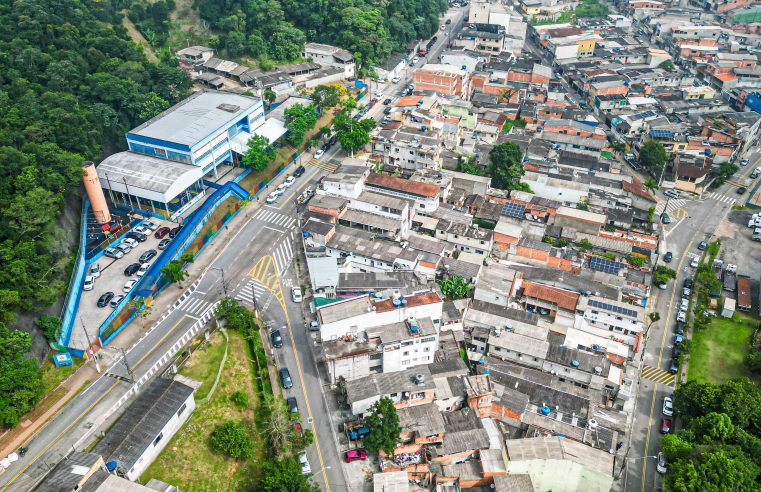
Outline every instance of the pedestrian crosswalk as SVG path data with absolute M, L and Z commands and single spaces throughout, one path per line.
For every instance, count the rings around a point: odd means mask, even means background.
M 666 212 L 670 215 L 675 215 L 675 211 L 683 207 L 687 203 L 687 199 L 671 199 L 666 202 L 659 203 L 656 207 L 656 215 L 661 215 L 664 211 L 664 206 Z
M 286 230 L 290 229 L 294 226 L 296 219 L 263 207 L 253 216 L 258 220 L 270 223 L 277 226 L 285 228 Z
M 316 167 L 327 171 L 330 173 L 334 173 L 340 165 L 330 161 L 323 161 L 312 159 L 307 164 L 307 166 Z
M 241 301 L 252 302 L 255 295 L 256 301 L 261 301 L 267 292 L 266 288 L 259 282 L 254 279 L 250 279 L 235 295 L 235 300 Z
M 709 192 L 705 194 L 705 196 L 714 200 L 731 205 L 735 203 L 736 199 L 734 197 L 714 192 Z
M 205 312 L 212 303 L 211 301 L 207 301 L 203 299 L 191 297 L 181 306 L 182 311 L 194 315 L 199 316 Z
M 642 377 L 649 380 L 662 384 L 670 386 L 674 385 L 675 381 L 676 375 L 664 370 L 646 365 L 642 368 Z
M 294 255 L 291 238 L 285 238 L 274 250 L 273 254 L 278 275 L 283 275 Z

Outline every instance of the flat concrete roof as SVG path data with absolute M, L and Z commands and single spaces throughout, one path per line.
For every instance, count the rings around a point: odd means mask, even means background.
M 210 135 L 230 122 L 238 119 L 251 108 L 262 101 L 258 98 L 225 92 L 210 90 L 203 90 L 196 93 L 132 130 L 128 133 L 128 137 L 134 135 L 186 145 L 191 148 Z

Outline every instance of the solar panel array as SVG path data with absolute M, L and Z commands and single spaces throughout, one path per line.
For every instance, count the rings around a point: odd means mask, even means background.
M 636 318 L 638 313 L 634 310 L 623 307 L 617 306 L 611 304 L 590 299 L 587 304 L 591 307 L 595 307 L 617 313 Z
M 638 120 L 656 116 L 656 113 L 648 110 L 631 116 L 630 118 L 634 121 L 638 121 Z
M 593 257 L 590 261 L 590 268 L 600 271 L 617 275 L 619 271 L 625 267 L 623 263 L 610 260 L 605 258 Z
M 524 218 L 526 206 L 522 204 L 508 202 L 502 207 L 501 215 L 509 217 L 520 218 Z
M 674 136 L 674 132 L 670 130 L 656 129 L 652 129 L 650 132 L 650 137 L 655 138 L 672 139 Z

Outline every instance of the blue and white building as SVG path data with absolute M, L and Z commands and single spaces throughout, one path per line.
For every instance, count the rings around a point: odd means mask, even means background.
M 205 194 L 204 177 L 218 177 L 217 169 L 221 164 L 236 165 L 247 149 L 247 141 L 255 134 L 265 136 L 272 143 L 286 132 L 281 122 L 271 119 L 266 121 L 262 102 L 259 98 L 219 91 L 205 90 L 198 92 L 127 133 L 126 138 L 129 150 L 112 155 L 103 160 L 97 168 L 99 178 L 112 203 L 166 217 L 173 220 Z

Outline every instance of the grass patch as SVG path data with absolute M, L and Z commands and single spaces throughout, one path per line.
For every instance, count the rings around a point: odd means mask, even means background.
M 42 366 L 42 377 L 45 395 L 54 389 L 62 382 L 72 374 L 84 363 L 84 359 L 80 358 L 73 358 L 74 365 L 56 368 L 51 359 L 48 357 Z
M 211 434 L 215 427 L 228 419 L 242 419 L 253 428 L 257 398 L 252 383 L 250 353 L 245 342 L 237 332 L 228 330 L 229 342 L 229 352 L 219 385 L 208 403 L 198 406 L 188 421 L 140 478 L 141 483 L 145 483 L 153 477 L 172 484 L 187 492 L 200 491 L 234 491 L 251 490 L 257 480 L 265 452 L 263 438 L 257 433 L 250 433 L 256 444 L 255 455 L 248 461 L 237 461 L 226 458 L 212 451 L 209 443 Z M 196 394 L 196 402 L 206 396 L 213 383 L 224 352 L 224 337 L 216 333 L 205 351 L 197 351 L 179 373 L 199 380 L 203 383 Z M 233 403 L 229 398 L 237 391 L 248 394 L 250 403 L 248 408 L 243 409 Z
M 719 384 L 727 380 L 744 376 L 751 377 L 743 361 L 748 350 L 750 337 L 758 321 L 744 314 L 735 313 L 734 317 L 730 319 L 719 317 L 712 319 L 708 327 L 694 332 L 692 338 L 692 346 L 689 358 L 688 379 Z

